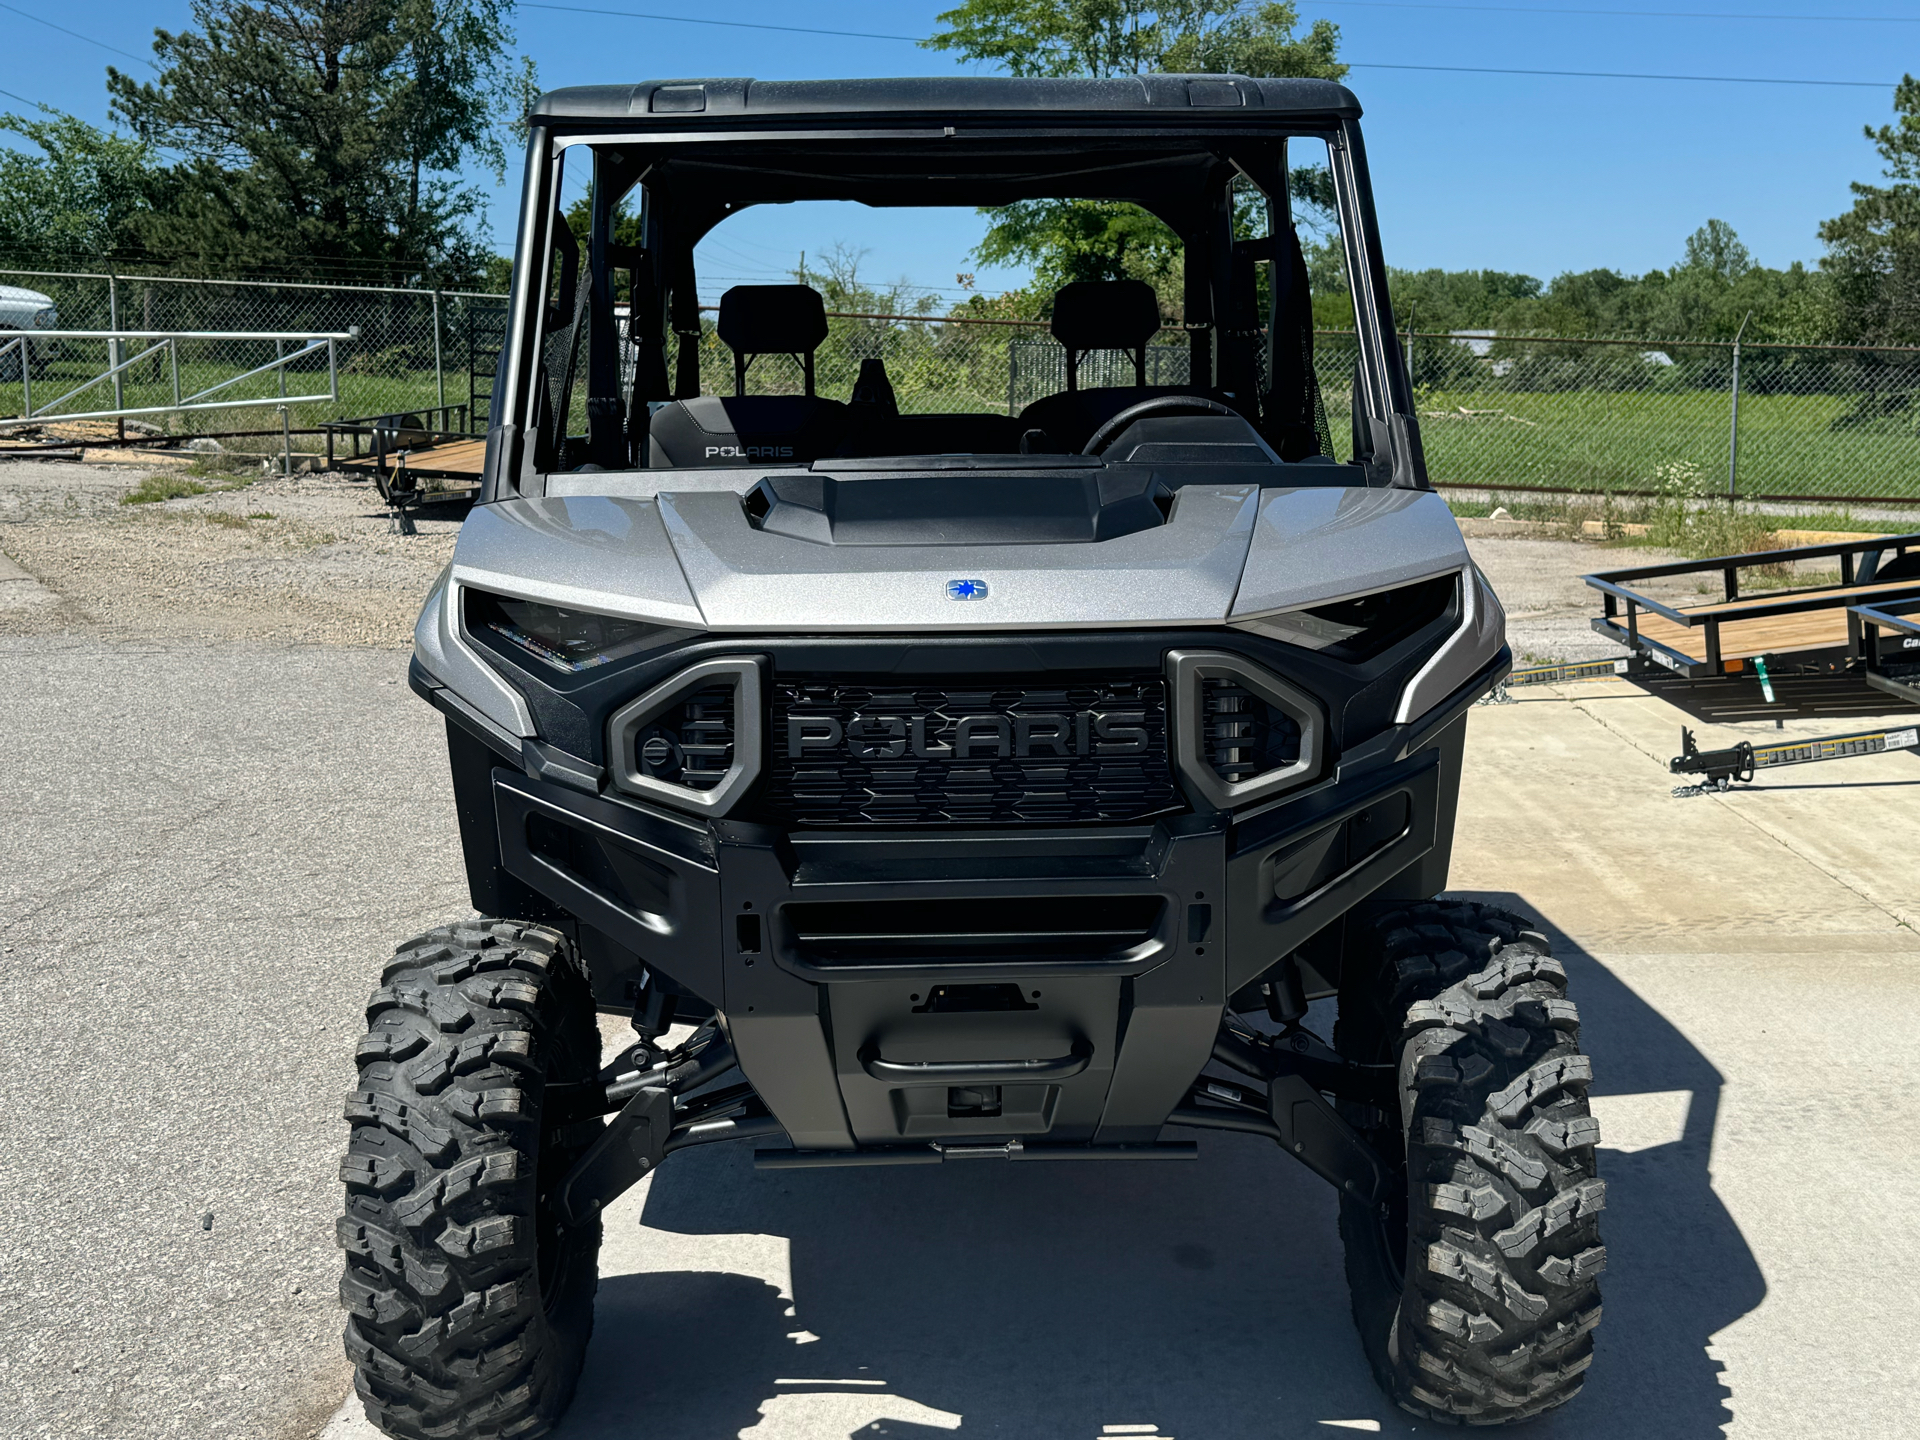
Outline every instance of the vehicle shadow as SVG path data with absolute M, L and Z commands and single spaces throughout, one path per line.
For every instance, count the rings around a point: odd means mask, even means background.
M 1276 1148 L 1253 1136 L 1203 1133 L 1198 1161 L 1035 1165 L 972 1161 L 911 1168 L 754 1172 L 746 1145 L 682 1152 L 654 1178 L 642 1215 L 662 1253 L 694 1268 L 603 1276 L 596 1332 L 577 1399 L 558 1436 L 731 1436 L 763 1422 L 780 1434 L 888 1436 L 1100 1436 L 1105 1428 L 1218 1437 L 1445 1433 L 1392 1410 L 1372 1383 L 1349 1320 L 1332 1191 Z M 1693 1096 L 1681 1140 L 1632 1153 L 1603 1151 L 1610 1264 L 1596 1361 L 1586 1393 L 1565 1410 L 1506 1435 L 1713 1438 L 1730 1419 L 1718 1365 L 1706 1351 L 1713 1334 L 1761 1302 L 1766 1287 L 1739 1230 L 1713 1193 L 1707 1168 L 1721 1077 L 1680 1032 L 1518 896 L 1475 895 L 1544 922 L 1566 962 L 1604 1092 L 1687 1091 Z M 785 1238 L 791 1303 L 768 1277 L 728 1271 L 741 1239 Z

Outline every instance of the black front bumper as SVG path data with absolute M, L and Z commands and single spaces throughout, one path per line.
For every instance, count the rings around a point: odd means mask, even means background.
M 556 783 L 538 753 L 517 758 L 421 676 L 416 685 L 448 713 L 456 790 L 476 908 L 574 927 L 603 1005 L 623 1007 L 643 965 L 724 1014 L 744 1072 L 800 1150 L 1024 1137 L 1106 1144 L 1151 1141 L 1208 1061 L 1227 999 L 1293 954 L 1310 996 L 1338 988 L 1341 917 L 1366 897 L 1431 895 L 1444 887 L 1461 758 L 1462 711 L 1505 670 L 1506 657 L 1415 727 L 1395 727 L 1348 751 L 1315 786 L 1242 817 L 1197 810 L 1131 826 L 994 832 L 916 831 L 808 832 L 693 817 Z

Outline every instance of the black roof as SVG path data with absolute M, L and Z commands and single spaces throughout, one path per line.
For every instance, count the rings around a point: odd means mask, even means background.
M 614 122 L 646 129 L 669 123 L 677 129 L 714 122 L 844 117 L 872 122 L 881 117 L 936 119 L 1008 117 L 1029 125 L 1049 116 L 1068 126 L 1084 120 L 1119 119 L 1161 127 L 1207 127 L 1264 120 L 1359 117 L 1360 104 L 1344 86 L 1327 80 L 1219 75 L 1147 75 L 1106 78 L 938 77 L 786 81 L 721 78 L 646 81 L 639 84 L 571 87 L 546 93 L 534 106 L 532 117 L 558 122 Z

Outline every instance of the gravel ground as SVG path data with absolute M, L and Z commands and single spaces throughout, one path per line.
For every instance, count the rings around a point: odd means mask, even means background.
M 424 512 L 417 537 L 392 536 L 387 515 L 370 486 L 326 474 L 261 479 L 237 488 L 150 504 L 124 505 L 120 499 L 150 474 L 148 468 L 0 459 L 0 552 L 56 594 L 59 604 L 0 606 L 0 634 L 72 632 L 153 638 L 230 639 L 387 647 L 407 646 L 422 597 L 451 554 L 459 519 L 452 506 Z

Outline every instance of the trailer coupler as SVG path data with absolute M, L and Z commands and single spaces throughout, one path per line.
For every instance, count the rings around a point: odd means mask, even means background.
M 1701 751 L 1691 730 L 1683 728 L 1682 754 L 1669 760 L 1670 774 L 1701 776 L 1699 783 L 1675 787 L 1672 792 L 1677 798 L 1729 791 L 1735 782 L 1750 783 L 1758 770 L 1921 747 L 1921 728 L 1910 726 L 1893 730 L 1878 730 L 1802 740 L 1783 740 L 1759 747 L 1745 741 L 1727 749 Z

